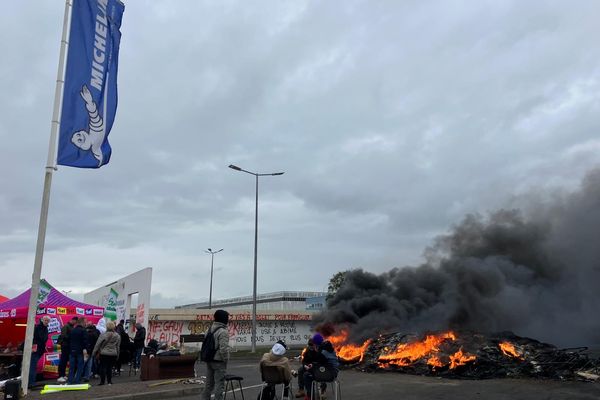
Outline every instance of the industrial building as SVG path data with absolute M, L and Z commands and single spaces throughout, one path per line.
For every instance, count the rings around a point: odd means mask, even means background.
M 325 297 L 327 293 L 323 292 L 299 291 L 280 291 L 257 295 L 257 311 L 276 311 L 311 310 L 316 311 L 324 309 L 325 305 Z M 253 296 L 244 296 L 212 301 L 212 309 L 221 308 L 233 311 L 244 310 L 251 310 L 253 302 Z M 177 309 L 209 309 L 209 302 L 202 302 L 178 306 L 174 307 Z

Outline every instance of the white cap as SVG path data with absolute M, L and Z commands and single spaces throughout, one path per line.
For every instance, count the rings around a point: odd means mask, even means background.
M 271 352 L 275 355 L 280 356 L 284 355 L 286 351 L 285 347 L 282 345 L 278 343 L 276 343 L 272 348 Z

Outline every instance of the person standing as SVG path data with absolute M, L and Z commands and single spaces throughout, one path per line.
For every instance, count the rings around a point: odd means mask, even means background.
M 135 356 L 134 357 L 134 369 L 137 371 L 140 367 L 141 357 L 143 350 L 145 346 L 146 333 L 146 329 L 142 325 L 141 323 L 136 323 L 136 331 L 134 339 Z
M 43 316 L 35 327 L 34 329 L 33 338 L 34 351 L 32 351 L 31 358 L 29 374 L 29 388 L 33 387 L 35 384 L 37 373 L 37 365 L 40 359 L 46 351 L 46 346 L 48 338 L 48 326 L 50 319 L 48 316 Z
M 115 332 L 121 337 L 119 355 L 116 365 L 116 375 L 120 375 L 124 370 L 122 365 L 133 362 L 133 344 L 129 335 L 124 328 L 124 324 L 121 323 L 115 327 Z
M 69 367 L 68 384 L 80 384 L 83 373 L 85 360 L 84 359 L 87 355 L 88 340 L 87 333 L 84 327 L 85 325 L 85 318 L 80 317 L 70 334 L 70 352 Z
M 120 349 L 120 343 L 121 339 L 120 335 L 115 332 L 115 326 L 114 322 L 110 321 L 106 323 L 106 332 L 100 335 L 93 351 L 92 356 L 99 357 L 100 383 L 99 385 L 104 385 L 106 381 L 110 386 L 112 383 L 112 370 L 118 358 Z
M 107 332 L 106 331 L 106 320 L 104 317 L 100 319 L 96 325 L 96 330 L 97 328 L 100 334 Z
M 92 375 L 96 372 L 95 364 L 95 359 L 91 355 L 98 339 L 100 335 L 100 331 L 96 327 L 91 321 L 88 321 L 86 328 L 87 337 L 88 339 L 87 346 L 86 350 L 89 357 L 85 360 L 83 373 L 83 377 L 84 381 L 89 381 Z
M 70 334 L 77 321 L 78 317 L 73 317 L 68 323 L 61 328 L 61 333 L 57 343 L 61 346 L 60 351 L 61 350 L 58 369 L 58 376 L 59 374 L 58 383 L 67 383 L 66 369 L 70 356 Z
M 124 326 L 124 322 L 126 322 L 122 319 L 121 319 L 115 329 L 115 332 L 121 336 L 126 333 Z
M 209 328 L 208 333 L 213 334 L 214 354 L 211 361 L 206 360 L 206 382 L 202 397 L 203 400 L 210 400 L 214 391 L 214 400 L 222 400 L 224 393 L 225 375 L 230 352 L 229 343 L 229 335 L 227 327 L 229 316 L 227 311 L 219 309 L 214 313 L 214 321 Z M 208 341 L 204 341 L 203 346 L 207 344 Z

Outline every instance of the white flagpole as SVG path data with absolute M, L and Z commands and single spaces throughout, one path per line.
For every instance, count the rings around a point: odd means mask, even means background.
M 47 164 L 45 168 L 45 177 L 35 257 L 28 311 L 26 333 L 23 354 L 21 377 L 23 394 L 27 396 L 29 380 L 29 374 L 37 305 L 45 240 L 51 185 L 54 170 L 56 170 L 56 148 L 57 136 L 60 122 L 64 81 L 64 67 L 68 46 L 68 38 L 70 27 L 71 0 L 65 0 L 65 6 L 61 44 L 55 92 L 54 104 Z

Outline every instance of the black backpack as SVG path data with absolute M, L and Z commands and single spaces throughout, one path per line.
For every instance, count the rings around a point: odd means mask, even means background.
M 213 332 L 210 328 L 204 338 L 200 353 L 200 360 L 204 362 L 209 362 L 214 361 L 214 357 L 217 351 L 217 346 L 215 342 L 214 334 L 220 329 L 224 329 L 220 327 Z

